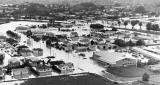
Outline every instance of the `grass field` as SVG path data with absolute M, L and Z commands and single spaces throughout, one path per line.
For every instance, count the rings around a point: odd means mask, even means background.
M 145 72 L 149 74 L 150 75 L 154 75 L 156 74 L 152 72 L 142 68 L 136 67 L 113 67 L 107 70 L 107 71 L 111 73 L 112 74 L 116 75 L 120 77 L 126 77 L 130 78 L 137 77 L 142 77 Z

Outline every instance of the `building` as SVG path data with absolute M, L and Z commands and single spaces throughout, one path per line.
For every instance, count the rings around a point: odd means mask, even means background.
M 50 66 L 38 66 L 37 69 L 38 73 L 39 71 L 39 76 L 52 76 L 52 67 Z
M 142 81 L 134 81 L 134 83 L 133 81 L 131 85 L 156 85 L 152 82 L 148 82 Z
M 71 32 L 70 35 L 70 37 L 78 37 L 78 33 L 76 32 Z
M 89 45 L 90 44 L 90 40 L 86 38 L 81 40 L 80 41 L 79 43 L 83 45 Z
M 61 74 L 65 74 L 72 73 L 74 71 L 74 67 L 73 63 L 64 63 L 66 64 L 62 64 L 57 66 L 58 68 L 59 70 L 60 68 Z
M 26 67 L 24 68 L 12 69 L 12 74 L 13 78 L 18 79 L 29 78 L 29 69 Z
M 88 48 L 90 51 L 96 51 L 96 45 L 89 45 Z
M 20 66 L 20 61 L 18 59 L 14 58 L 8 60 L 9 67 L 15 67 Z
M 29 58 L 29 59 L 31 66 L 35 67 L 39 66 L 39 65 L 41 61 L 41 60 L 36 57 L 31 57 L 33 58 Z
M 30 50 L 24 49 L 26 50 L 20 50 L 20 54 L 24 57 L 27 57 L 32 55 L 32 51 Z
M 43 49 L 39 48 L 34 48 L 33 51 L 33 55 L 36 56 L 43 56 Z
M 108 66 L 116 67 L 123 66 L 132 66 L 130 65 L 135 66 L 137 65 L 137 60 L 131 57 L 131 55 L 126 55 L 122 53 L 114 52 L 102 51 L 100 51 L 93 54 L 93 59 L 98 62 L 98 63 L 103 65 L 107 67 Z
M 83 46 L 81 47 L 77 47 L 76 52 L 86 52 L 88 48 L 88 47 Z
M 115 49 L 119 47 L 118 46 L 114 44 L 108 43 L 101 43 L 103 44 L 99 44 L 97 47 L 98 49 L 103 50 Z
M 6 36 L 0 36 L 0 42 L 5 42 L 7 38 Z
M 62 45 L 65 51 L 69 52 L 73 50 L 72 43 L 71 43 L 67 41 L 63 42 L 63 45 Z

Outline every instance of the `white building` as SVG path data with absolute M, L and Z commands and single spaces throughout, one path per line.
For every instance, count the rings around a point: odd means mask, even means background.
M 93 54 L 93 59 L 99 63 L 106 66 L 106 67 L 109 66 L 115 67 L 124 66 L 137 66 L 137 59 L 133 58 L 131 55 L 127 55 L 122 53 L 114 52 L 102 51 L 100 51 Z

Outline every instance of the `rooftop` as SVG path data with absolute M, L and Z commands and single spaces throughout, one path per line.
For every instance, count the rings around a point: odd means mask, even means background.
M 22 68 L 12 69 L 13 72 L 19 71 L 23 72 L 21 71 L 26 71 L 30 70 L 26 67 L 24 68 Z
M 100 52 L 97 52 L 93 55 L 97 55 L 100 56 L 99 60 L 105 61 L 109 63 L 115 63 L 115 62 L 126 58 L 130 58 L 131 56 L 128 55 L 128 56 L 122 53 L 114 52 L 102 51 L 98 51 Z
M 116 85 L 111 81 L 106 79 L 98 75 L 90 73 L 80 73 L 80 74 L 64 75 L 60 76 L 44 77 L 39 78 L 31 79 L 26 80 L 25 82 L 20 84 L 21 85 Z M 115 84 L 118 85 L 123 85 L 121 84 Z

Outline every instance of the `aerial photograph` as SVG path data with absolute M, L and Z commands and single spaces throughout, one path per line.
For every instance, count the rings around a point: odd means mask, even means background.
M 160 0 L 0 0 L 0 85 L 160 85 Z

